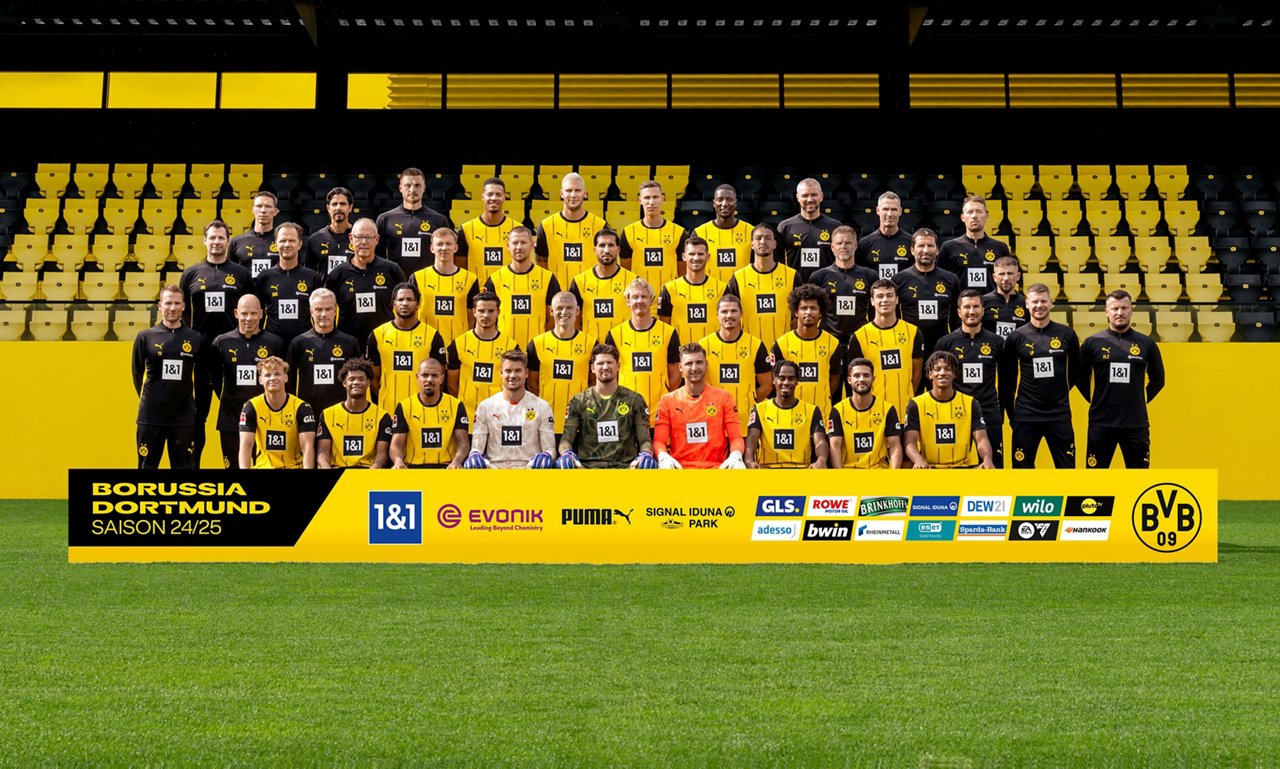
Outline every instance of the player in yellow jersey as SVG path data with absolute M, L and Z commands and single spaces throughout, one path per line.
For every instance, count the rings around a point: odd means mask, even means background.
M 753 262 L 736 272 L 727 285 L 726 292 L 738 296 L 742 301 L 744 329 L 758 338 L 769 348 L 784 334 L 792 328 L 792 319 L 785 299 L 799 283 L 796 270 L 775 260 L 777 241 L 774 231 L 767 225 L 761 224 L 752 229 Z
M 552 298 L 551 313 L 554 323 L 552 330 L 540 334 L 529 343 L 527 352 L 529 375 L 527 386 L 529 390 L 549 403 L 554 417 L 554 431 L 558 437 L 563 433 L 565 411 L 571 398 L 588 387 L 589 381 L 591 352 L 598 342 L 593 336 L 575 328 L 579 312 L 577 301 L 571 292 L 563 291 Z
M 627 225 L 623 230 L 620 242 L 621 255 L 624 266 L 636 275 L 648 281 L 651 286 L 660 287 L 677 278 L 679 256 L 684 248 L 685 232 L 684 228 L 666 219 L 661 211 L 666 198 L 659 183 L 650 179 L 639 186 L 638 198 L 643 214 L 642 219 Z
M 562 210 L 545 218 L 538 226 L 536 236 L 536 255 L 556 277 L 561 286 L 568 286 L 576 275 L 587 269 L 586 247 L 592 240 L 595 234 L 607 226 L 604 219 L 586 210 L 584 206 L 586 195 L 583 177 L 576 173 L 569 173 L 562 179 L 560 194 L 563 204 Z
M 973 468 L 994 469 L 992 453 L 980 404 L 970 396 L 956 391 L 953 384 L 961 369 L 957 357 L 944 349 L 930 354 L 925 367 L 930 376 L 931 386 L 929 390 L 911 400 L 907 405 L 903 429 L 905 451 L 914 469 L 943 468 Z
M 801 468 L 822 469 L 828 466 L 829 449 L 824 422 L 817 408 L 794 397 L 800 367 L 793 362 L 784 360 L 776 363 L 773 370 L 775 397 L 754 405 L 749 419 L 744 460 L 747 468 Z
M 736 271 L 748 265 L 752 258 L 751 242 L 752 236 L 752 226 L 738 218 L 737 211 L 738 199 L 736 190 L 732 185 L 722 184 L 715 189 L 713 200 L 715 218 L 697 227 L 694 234 L 708 242 L 710 259 L 707 272 L 726 284 Z
M 655 298 L 652 287 L 643 278 L 637 278 L 628 286 L 626 297 L 631 313 L 630 319 L 611 330 L 604 344 L 619 348 L 621 355 L 619 366 L 619 384 L 640 394 L 650 406 L 650 427 L 656 418 L 656 404 L 662 395 L 679 387 L 680 380 L 679 361 L 680 339 L 674 329 L 651 315 Z
M 368 400 L 368 390 L 374 378 L 373 368 L 367 360 L 358 357 L 343 365 L 339 376 L 346 393 L 345 400 L 324 410 L 321 415 L 317 432 L 317 466 L 322 469 L 337 468 L 384 468 L 390 465 L 389 454 L 392 421 L 390 413 Z
M 860 327 L 850 339 L 846 359 L 867 358 L 877 365 L 873 392 L 877 398 L 886 400 L 901 414 L 905 413 L 906 404 L 917 391 L 920 382 L 925 351 L 922 336 L 916 327 L 897 317 L 898 296 L 896 287 L 890 279 L 880 279 L 871 285 L 871 299 L 874 315 L 871 321 Z
M 445 343 L 437 330 L 419 319 L 420 294 L 415 283 L 405 281 L 394 288 L 392 301 L 394 316 L 392 320 L 374 329 L 367 340 L 366 355 L 374 369 L 373 392 L 378 402 L 389 408 L 417 390 L 415 373 L 422 359 L 432 357 L 445 363 Z
M 872 393 L 875 372 L 873 363 L 865 358 L 857 358 L 850 362 L 848 369 L 848 380 L 852 394 L 850 398 L 837 404 L 831 409 L 827 427 L 830 449 L 830 463 L 832 468 L 881 469 L 897 469 L 901 467 L 903 454 L 899 430 L 899 417 L 894 407 Z
M 277 356 L 270 356 L 257 362 L 258 376 L 264 390 L 263 394 L 249 400 L 242 409 L 240 423 L 240 444 L 238 460 L 240 469 L 311 469 L 315 467 L 315 447 L 316 419 L 310 405 L 285 391 L 289 365 Z
M 478 294 L 474 302 L 475 328 L 451 342 L 446 352 L 448 390 L 460 400 L 469 414 L 474 414 L 479 403 L 500 390 L 499 363 L 502 353 L 512 349 L 519 349 L 519 343 L 499 330 L 498 326 L 500 302 L 497 296 L 491 292 L 485 291 Z
M 455 264 L 455 254 L 458 244 L 456 234 L 450 228 L 440 228 L 432 232 L 430 248 L 434 258 L 433 263 L 414 273 L 412 278 L 419 290 L 421 297 L 419 312 L 420 319 L 438 330 L 446 344 L 467 331 L 472 325 L 469 309 L 471 302 L 479 290 L 477 276 Z
M 497 294 L 501 302 L 500 329 L 519 343 L 522 349 L 536 336 L 544 332 L 550 325 L 549 303 L 551 298 L 560 291 L 560 284 L 549 271 L 536 265 L 532 258 L 533 241 L 531 232 L 521 225 L 512 229 L 509 239 L 510 264 L 493 274 L 485 285 L 485 290 Z
M 725 289 L 725 285 L 706 271 L 709 258 L 708 243 L 695 235 L 687 240 L 684 248 L 685 274 L 663 286 L 659 299 L 658 317 L 674 327 L 682 340 L 690 341 L 700 339 L 712 331 L 714 327 L 711 315 Z
M 482 186 L 481 199 L 483 209 L 479 216 L 464 223 L 459 227 L 458 256 L 464 259 L 466 269 L 475 274 L 480 285 L 484 285 L 492 275 L 508 262 L 506 249 L 509 232 L 520 223 L 505 214 L 504 207 L 507 203 L 507 194 L 504 182 L 498 178 L 494 177 L 486 180 Z
M 624 296 L 627 287 L 637 276 L 620 266 L 618 237 L 612 230 L 604 229 L 595 234 L 593 244 L 597 265 L 575 277 L 569 289 L 577 299 L 581 308 L 582 330 L 599 340 L 603 339 L 613 327 L 626 318 L 628 313 Z
M 772 370 L 768 353 L 760 340 L 744 332 L 741 323 L 741 300 L 733 295 L 727 294 L 719 299 L 717 315 L 720 330 L 701 339 L 699 343 L 707 352 L 707 383 L 728 391 L 735 397 L 742 431 L 746 435 L 746 424 L 753 406 L 766 398 L 773 389 Z
M 788 296 L 788 307 L 796 319 L 796 329 L 785 334 L 773 345 L 772 353 L 775 360 L 792 360 L 799 366 L 799 379 L 795 396 L 802 401 L 815 404 L 823 415 L 830 410 L 833 395 L 839 392 L 842 351 L 840 340 L 823 329 L 823 320 L 827 306 L 826 292 L 818 286 L 806 283 L 799 286 Z
M 390 456 L 393 468 L 461 468 L 470 449 L 469 426 L 466 407 L 443 390 L 445 371 L 438 361 L 429 358 L 423 361 L 418 370 L 419 392 L 396 405 L 392 422 Z

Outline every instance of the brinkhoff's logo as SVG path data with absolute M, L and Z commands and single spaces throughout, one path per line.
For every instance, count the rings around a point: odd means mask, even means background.
M 562 508 L 562 525 L 587 526 L 610 526 L 625 520 L 627 526 L 631 524 L 631 514 L 634 510 L 623 512 L 615 508 Z

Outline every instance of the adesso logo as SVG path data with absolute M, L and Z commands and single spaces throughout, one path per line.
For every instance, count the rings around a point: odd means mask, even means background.
M 858 497 L 814 496 L 809 498 L 807 515 L 811 517 L 851 517 L 856 514 Z
M 770 520 L 760 521 L 754 521 L 752 536 L 752 541 L 799 541 L 801 530 L 801 521 L 774 521 Z
M 763 496 L 758 498 L 758 503 L 756 513 L 756 517 L 802 517 L 805 506 L 806 496 Z
M 965 496 L 962 501 L 961 516 L 1002 517 L 1009 516 L 1012 504 L 1012 497 L 1003 496 Z

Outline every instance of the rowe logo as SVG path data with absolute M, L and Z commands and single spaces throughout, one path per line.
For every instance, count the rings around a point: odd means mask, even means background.
M 854 497 L 815 496 L 810 498 L 806 515 L 813 517 L 851 517 L 855 515 L 857 510 L 858 498 Z
M 853 523 L 849 521 L 806 521 L 803 539 L 807 541 L 851 541 L 853 532 Z

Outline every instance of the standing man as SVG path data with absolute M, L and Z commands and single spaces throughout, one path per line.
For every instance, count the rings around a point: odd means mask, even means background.
M 277 250 L 274 245 L 275 227 L 275 219 L 279 212 L 277 196 L 271 192 L 260 191 L 253 194 L 252 208 L 254 223 L 250 230 L 231 239 L 229 247 L 231 258 L 237 263 L 247 268 L 252 276 L 256 278 L 259 274 L 274 264 L 277 258 Z
M 899 431 L 899 417 L 895 407 L 872 393 L 875 371 L 873 362 L 866 358 L 854 358 L 848 366 L 848 383 L 852 394 L 850 398 L 835 405 L 831 410 L 827 428 L 830 445 L 830 459 L 832 468 L 877 469 L 899 469 L 902 464 L 902 446 Z
M 549 306 L 551 297 L 560 292 L 560 286 L 553 274 L 534 263 L 532 234 L 523 226 L 512 227 L 508 241 L 511 263 L 493 274 L 485 284 L 484 290 L 497 294 L 502 306 L 506 308 L 500 324 L 503 333 L 516 340 L 522 350 L 536 336 L 548 329 L 550 317 Z
M 776 362 L 773 372 L 775 395 L 773 399 L 763 401 L 753 406 L 748 422 L 745 461 L 747 468 L 801 468 L 822 469 L 828 467 L 829 447 L 825 430 L 825 423 L 816 407 L 797 399 L 795 393 L 799 367 L 791 361 L 784 360 Z
M 366 339 L 373 330 L 393 317 L 392 304 L 392 288 L 405 281 L 405 275 L 399 266 L 374 254 L 380 237 L 373 222 L 362 218 L 352 228 L 352 242 L 355 253 L 350 260 L 331 271 L 325 286 L 335 293 L 339 308 L 338 323 L 340 329 L 358 339 Z
M 788 305 L 796 319 L 796 329 L 781 336 L 772 348 L 772 359 L 793 361 L 798 366 L 797 398 L 818 407 L 820 414 L 827 414 L 831 409 L 833 395 L 838 394 L 842 353 L 840 340 L 823 329 L 823 318 L 825 314 L 826 294 L 821 288 L 808 283 L 798 286 L 788 297 Z
M 796 271 L 787 265 L 778 263 L 774 257 L 777 241 L 773 231 L 768 225 L 758 224 L 752 231 L 753 262 L 738 270 L 730 280 L 725 291 L 742 299 L 743 325 L 747 332 L 761 340 L 767 347 L 771 347 L 776 340 L 792 328 L 792 321 L 784 299 L 800 283 Z
M 179 280 L 179 286 L 184 294 L 188 326 L 202 337 L 202 345 L 197 352 L 195 378 L 196 425 L 193 469 L 199 469 L 205 441 L 205 426 L 211 409 L 212 387 L 217 372 L 209 369 L 208 345 L 216 338 L 238 326 L 233 311 L 242 296 L 252 291 L 252 280 L 248 269 L 229 260 L 229 231 L 222 221 L 214 220 L 205 227 L 204 243 L 207 254 L 206 259 L 185 269 Z
M 393 291 L 393 319 L 377 328 L 370 334 L 365 348 L 366 356 L 373 368 L 373 393 L 378 403 L 388 407 L 400 402 L 416 390 L 416 373 L 422 360 L 429 356 L 445 363 L 445 344 L 437 330 L 419 319 L 420 294 L 414 283 L 407 281 L 396 286 Z
M 1007 243 L 986 236 L 985 227 L 989 216 L 985 199 L 978 195 L 971 195 L 964 199 L 961 215 L 965 230 L 963 235 L 944 242 L 939 250 L 938 261 L 941 267 L 957 276 L 962 288 L 975 288 L 981 293 L 993 290 L 993 267 L 997 259 L 1009 256 L 1010 252 Z
M 560 197 L 563 202 L 563 210 L 545 218 L 536 228 L 536 255 L 555 276 L 560 286 L 569 286 L 578 274 L 588 269 L 584 257 L 586 244 L 607 226 L 604 219 L 586 210 L 584 206 L 586 193 L 584 179 L 579 173 L 565 174 L 561 184 Z
M 1133 309 L 1131 295 L 1122 288 L 1110 293 L 1106 300 L 1107 329 L 1088 338 L 1081 347 L 1080 391 L 1090 403 L 1086 452 L 1086 468 L 1109 468 L 1118 445 L 1121 450 L 1126 468 L 1150 468 L 1150 433 L 1147 406 L 1164 387 L 1165 375 L 1161 354 L 1155 342 L 1148 336 L 1134 330 L 1131 325 Z M 1091 377 L 1095 382 L 1090 398 Z
M 800 209 L 798 214 L 783 221 L 778 226 L 778 236 L 783 246 L 786 264 L 796 270 L 802 282 L 809 282 L 812 274 L 818 269 L 830 266 L 833 262 L 831 243 L 835 229 L 842 225 L 839 221 L 820 212 L 824 196 L 820 183 L 814 178 L 806 178 L 797 183 L 796 196 Z
M 515 340 L 501 332 L 498 326 L 500 307 L 499 298 L 491 292 L 483 291 L 476 296 L 474 303 L 475 328 L 450 342 L 446 352 L 448 391 L 455 393 L 467 412 L 473 414 L 481 401 L 496 393 L 502 387 L 498 377 L 500 356 L 506 351 L 520 348 Z
M 346 392 L 345 400 L 322 410 L 317 431 L 317 466 L 322 469 L 339 468 L 384 468 L 390 466 L 389 451 L 392 434 L 392 418 L 386 411 L 368 399 L 368 391 L 374 379 L 372 366 L 364 358 L 356 358 L 343 365 L 339 377 Z
M 745 447 L 735 400 L 729 392 L 706 384 L 707 361 L 705 351 L 696 343 L 687 343 L 680 348 L 680 369 L 685 382 L 685 386 L 661 396 L 658 404 L 653 444 L 660 468 L 669 469 L 694 468 L 744 469 L 743 454 Z
M 665 195 L 659 183 L 650 179 L 639 186 L 638 196 L 643 218 L 624 227 L 620 241 L 620 251 L 623 264 L 638 277 L 644 278 L 652 286 L 663 286 L 678 276 L 678 256 L 684 249 L 685 232 L 683 227 L 669 221 L 663 216 L 662 207 L 665 201 Z
M 311 293 L 310 302 L 311 329 L 295 338 L 289 345 L 287 359 L 292 375 L 290 386 L 292 392 L 318 410 L 323 410 L 343 400 L 346 394 L 338 373 L 345 364 L 361 355 L 360 343 L 353 337 L 337 329 L 335 324 L 337 309 L 335 294 L 328 289 L 320 288 Z
M 641 395 L 619 384 L 619 350 L 611 345 L 601 344 L 594 348 L 591 355 L 591 367 L 596 383 L 571 399 L 566 411 L 563 434 L 559 442 L 557 465 L 560 469 L 608 468 L 656 469 L 658 465 L 652 453 L 649 410 Z
M 275 242 L 279 255 L 278 263 L 258 274 L 254 281 L 254 292 L 264 308 L 267 328 L 282 340 L 286 349 L 293 339 L 310 328 L 306 314 L 311 292 L 323 286 L 323 280 L 317 271 L 300 265 L 299 258 L 302 245 L 302 228 L 295 223 L 285 222 L 276 229 Z
M 898 195 L 892 192 L 885 192 L 878 199 L 876 211 L 879 218 L 879 226 L 877 230 L 863 237 L 858 243 L 858 253 L 862 264 L 876 272 L 880 278 L 891 278 L 900 270 L 912 265 L 911 251 L 912 245 L 910 234 L 902 230 L 898 225 L 902 210 L 901 201 Z
M 959 329 L 943 337 L 936 345 L 935 350 L 951 352 L 958 361 L 958 375 L 953 382 L 953 387 L 961 393 L 971 396 L 982 407 L 994 468 L 1003 469 L 1003 436 L 1004 416 L 997 384 L 998 374 L 1001 388 L 1006 387 L 1011 376 L 1008 363 L 1011 359 L 1004 355 L 1005 340 L 982 327 L 983 313 L 982 298 L 976 289 L 969 288 L 961 291 L 958 298 Z
M 354 204 L 354 194 L 347 188 L 339 186 L 330 190 L 326 197 L 326 209 L 330 220 L 328 225 L 312 234 L 307 240 L 306 265 L 326 277 L 334 268 L 350 259 L 354 252 L 351 247 L 350 231 L 352 226 L 350 220 Z
M 696 235 L 687 240 L 684 249 L 685 274 L 663 286 L 659 300 L 658 318 L 674 327 L 682 340 L 694 340 L 702 338 L 712 331 L 711 311 L 725 291 L 725 284 L 708 273 L 709 250 L 707 242 Z
M 430 248 L 434 258 L 434 263 L 416 272 L 412 277 L 422 296 L 420 316 L 423 321 L 437 328 L 447 344 L 471 328 L 473 322 L 469 308 L 479 290 L 477 275 L 456 265 L 455 259 L 458 243 L 456 234 L 450 228 L 441 228 L 432 232 Z
M 992 331 L 1003 338 L 1007 338 L 1012 331 L 1028 322 L 1028 317 L 1025 297 L 1016 291 L 1021 277 L 1019 264 L 1016 258 L 1011 256 L 1006 256 L 996 259 L 994 267 L 994 276 L 995 289 L 982 297 L 985 312 L 983 325 L 987 330 Z
M 540 334 L 529 343 L 527 357 L 529 373 L 527 387 L 549 403 L 555 420 L 554 429 L 557 436 L 563 434 L 564 414 L 570 399 L 587 388 L 591 353 L 598 342 L 593 336 L 576 328 L 579 313 L 577 300 L 571 292 L 563 291 L 552 298 L 551 313 L 554 323 L 552 330 Z
M 424 205 L 423 198 L 426 188 L 425 175 L 419 168 L 409 167 L 400 173 L 399 189 L 403 204 L 378 216 L 375 223 L 375 231 L 379 238 L 379 255 L 386 257 L 399 266 L 405 276 L 411 275 L 431 263 L 426 254 L 427 239 L 434 229 L 453 226 L 446 216 Z
M 603 339 L 625 316 L 625 290 L 636 278 L 635 274 L 621 267 L 617 234 L 605 227 L 594 234 L 594 250 L 597 263 L 591 268 L 575 276 L 569 290 L 576 297 L 582 308 L 582 330 L 597 339 Z
M 877 279 L 876 272 L 855 264 L 857 240 L 854 228 L 842 224 L 832 232 L 831 247 L 835 263 L 812 273 L 809 282 L 823 289 L 829 295 L 829 305 L 835 309 L 824 316 L 825 329 L 841 340 L 846 340 L 871 318 L 870 287 Z
M 752 226 L 738 218 L 738 199 L 736 190 L 732 185 L 722 184 L 716 188 L 713 199 L 714 219 L 695 228 L 695 235 L 707 241 L 711 259 L 707 272 L 724 283 L 728 282 L 736 271 L 748 265 L 752 258 L 751 248 Z
M 463 466 L 469 469 L 502 468 L 550 469 L 557 451 L 551 407 L 546 401 L 526 389 L 528 372 L 525 353 L 518 349 L 505 351 L 500 358 L 502 390 L 481 402 L 474 416 L 471 450 Z
M 769 356 L 763 343 L 743 330 L 741 299 L 731 294 L 727 294 L 719 300 L 717 311 L 718 331 L 701 339 L 699 344 L 705 350 L 708 363 L 707 380 L 710 385 L 726 390 L 734 396 L 742 432 L 745 436 L 747 418 L 756 403 L 765 399 L 773 389 L 772 372 Z
M 270 357 L 284 356 L 285 344 L 277 335 L 261 330 L 262 308 L 258 298 L 252 294 L 246 294 L 239 300 L 235 312 L 238 328 L 215 338 L 209 348 L 209 369 L 215 373 L 213 389 L 219 400 L 219 410 L 214 423 L 220 437 L 223 468 L 237 467 L 240 446 L 239 421 L 244 404 L 261 393 L 258 377 L 257 363 Z
M 926 350 L 933 350 L 939 340 L 954 327 L 953 303 L 960 290 L 959 282 L 953 274 L 937 268 L 937 234 L 927 228 L 919 228 L 912 237 L 913 266 L 896 273 L 892 279 L 897 288 L 903 319 L 917 327 L 923 336 Z
M 257 361 L 257 372 L 264 392 L 245 403 L 240 416 L 240 443 L 238 465 L 240 469 L 315 469 L 315 445 L 316 419 L 312 406 L 285 391 L 288 372 L 287 362 L 273 356 Z
M 660 321 L 652 315 L 652 307 L 655 299 L 652 287 L 642 278 L 637 278 L 627 287 L 626 300 L 631 312 L 630 319 L 616 326 L 607 336 L 605 344 L 618 348 L 620 352 L 618 379 L 621 386 L 639 393 L 647 404 L 656 404 L 661 396 L 679 386 L 679 337 L 671 326 Z M 650 418 L 657 417 L 655 410 Z
M 195 364 L 203 343 L 201 335 L 183 324 L 185 302 L 183 290 L 175 285 L 166 285 L 160 292 L 157 303 L 160 321 L 157 325 L 138 334 L 134 341 L 132 356 L 132 379 L 139 401 L 137 416 L 136 447 L 139 469 L 157 469 L 167 445 L 171 467 L 175 469 L 193 468 L 197 425 L 195 394 Z
M 931 384 L 930 389 L 908 402 L 904 423 L 904 441 L 906 454 L 914 469 L 979 467 L 990 470 L 994 467 L 981 406 L 974 398 L 954 390 L 953 383 L 960 369 L 957 359 L 948 351 L 937 351 L 931 354 L 926 364 Z
M 907 402 L 917 391 L 920 382 L 925 354 L 923 338 L 916 327 L 897 316 L 897 288 L 890 279 L 878 279 L 871 287 L 874 316 L 871 321 L 858 329 L 850 340 L 846 360 L 866 357 L 876 364 L 873 392 L 878 399 L 884 400 L 900 414 L 904 414 Z
M 461 224 L 457 245 L 457 254 L 465 260 L 466 269 L 476 276 L 480 285 L 484 285 L 490 277 L 507 263 L 506 247 L 511 230 L 519 223 L 505 215 L 504 208 L 507 202 L 507 194 L 504 182 L 498 177 L 486 179 L 482 187 L 481 198 L 483 209 L 479 216 Z
M 455 398 L 444 391 L 445 370 L 435 358 L 427 358 L 422 361 L 417 372 L 419 391 L 396 405 L 392 421 L 390 456 L 393 468 L 440 468 L 461 469 L 470 449 L 469 427 L 466 407 Z
M 1038 283 L 1028 287 L 1026 300 L 1031 322 L 1014 330 L 1006 339 L 1006 353 L 1016 360 L 1016 388 L 1002 384 L 1000 389 L 1010 416 L 1014 468 L 1033 468 L 1041 439 L 1047 443 L 1055 468 L 1070 469 L 1075 467 L 1075 445 L 1069 398 L 1069 393 L 1079 377 L 1080 349 L 1078 338 L 1072 329 L 1051 319 L 1052 299 L 1047 285 Z

